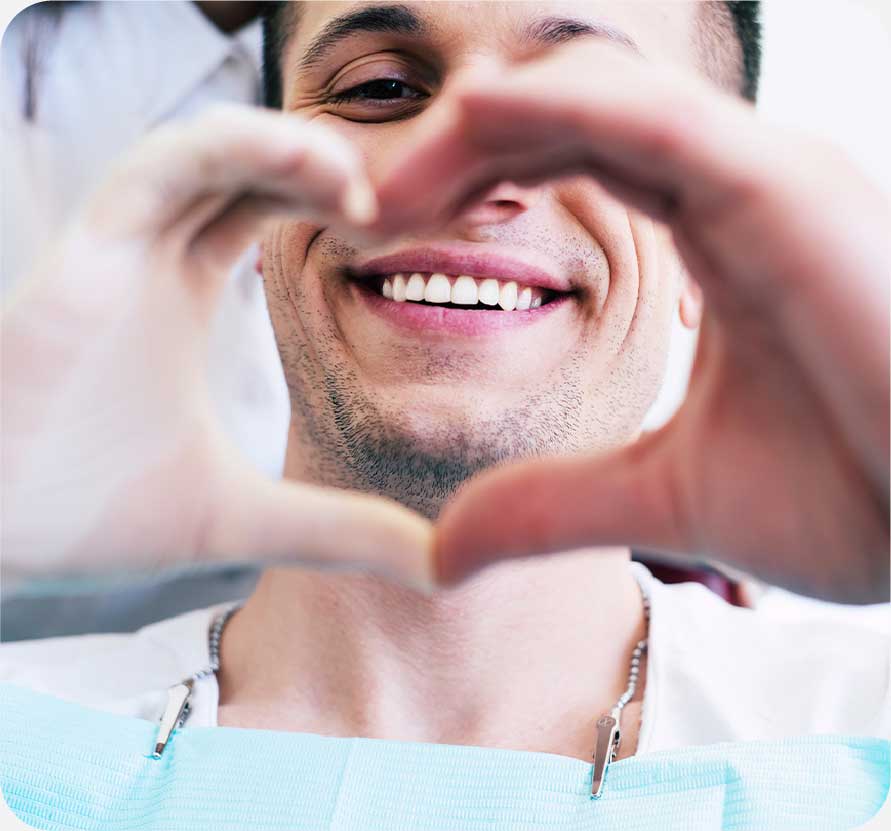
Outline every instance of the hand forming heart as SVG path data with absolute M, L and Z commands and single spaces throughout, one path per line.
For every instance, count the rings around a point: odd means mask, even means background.
M 889 203 L 838 152 L 764 126 L 744 103 L 719 93 L 689 76 L 670 77 L 612 46 L 586 43 L 568 47 L 508 75 L 467 78 L 380 188 L 383 227 L 443 222 L 498 181 L 533 183 L 571 173 L 587 172 L 625 201 L 667 224 L 689 271 L 704 293 L 706 311 L 691 386 L 681 412 L 663 429 L 608 457 L 536 460 L 488 472 L 468 484 L 441 517 L 436 537 L 439 578 L 452 581 L 497 558 L 590 546 L 619 544 L 716 560 L 804 593 L 849 602 L 886 600 L 888 591 L 889 343 L 888 290 L 891 262 Z
M 419 126 L 416 145 L 379 188 L 381 234 L 440 224 L 498 181 L 536 182 L 570 173 L 589 173 L 620 197 L 668 225 L 691 274 L 703 288 L 707 308 L 691 389 L 679 414 L 662 430 L 610 456 L 529 461 L 487 473 L 468 484 L 442 515 L 436 534 L 425 520 L 383 499 L 263 478 L 229 445 L 212 415 L 203 374 L 209 323 L 225 274 L 245 245 L 282 214 L 308 216 L 356 228 L 371 219 L 375 201 L 354 150 L 340 136 L 285 115 L 232 109 L 156 134 L 119 166 L 3 316 L 5 563 L 31 570 L 110 565 L 126 551 L 129 566 L 233 557 L 373 565 L 417 583 L 429 578 L 433 550 L 439 579 L 453 581 L 496 559 L 587 546 L 625 544 L 717 559 L 776 583 L 824 597 L 855 601 L 880 599 L 888 588 L 888 202 L 834 152 L 764 126 L 745 106 L 687 77 L 668 78 L 630 56 L 597 43 L 563 48 L 504 77 L 487 75 L 455 88 Z M 553 78 L 578 77 L 582 65 L 586 78 L 569 90 Z M 524 514 L 503 510 L 523 496 Z
M 239 255 L 270 221 L 294 214 L 346 226 L 367 221 L 374 209 L 374 197 L 355 150 L 337 134 L 280 114 L 234 107 L 218 109 L 189 125 L 162 128 L 121 162 L 4 313 L 3 549 L 6 572 L 48 573 L 89 568 L 138 568 L 226 559 L 366 565 L 422 586 L 429 582 L 431 528 L 427 521 L 395 503 L 361 494 L 266 479 L 247 462 L 223 433 L 211 404 L 205 369 L 212 316 L 227 276 Z

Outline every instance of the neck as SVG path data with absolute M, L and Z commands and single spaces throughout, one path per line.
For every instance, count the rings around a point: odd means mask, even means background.
M 426 597 L 369 575 L 277 569 L 266 572 L 248 602 L 227 627 L 221 644 L 220 723 L 338 735 L 533 749 L 589 757 L 594 719 L 610 709 L 625 688 L 631 651 L 644 632 L 642 605 L 625 550 L 597 550 L 496 565 L 461 587 Z

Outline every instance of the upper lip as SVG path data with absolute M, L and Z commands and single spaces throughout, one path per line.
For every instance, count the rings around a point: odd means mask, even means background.
M 400 273 L 422 272 L 427 273 L 444 273 L 450 275 L 467 275 L 478 278 L 494 278 L 502 280 L 513 280 L 521 284 L 561 292 L 573 291 L 573 285 L 566 277 L 552 273 L 518 259 L 491 252 L 469 251 L 458 251 L 428 247 L 408 250 L 371 259 L 351 266 L 350 273 L 358 279 Z

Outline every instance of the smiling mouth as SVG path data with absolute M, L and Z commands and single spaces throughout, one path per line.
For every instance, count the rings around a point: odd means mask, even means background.
M 437 272 L 433 273 L 412 272 L 381 275 L 371 275 L 360 279 L 363 284 L 384 298 L 393 302 L 417 304 L 464 310 L 497 311 L 531 311 L 546 305 L 563 293 L 524 284 L 514 280 L 502 280 L 490 277 L 478 278 L 467 275 L 451 275 Z

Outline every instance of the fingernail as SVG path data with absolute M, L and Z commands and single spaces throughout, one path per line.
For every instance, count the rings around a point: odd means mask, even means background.
M 424 579 L 418 579 L 411 577 L 402 581 L 406 587 L 424 596 L 431 596 L 437 592 L 441 587 L 434 583 Z
M 403 573 L 401 577 L 402 583 L 415 591 L 428 596 L 433 594 L 441 587 L 436 579 L 435 567 L 431 559 L 415 562 L 408 573 Z
M 401 586 L 426 596 L 432 595 L 442 588 L 435 580 L 429 568 L 418 564 L 413 564 L 407 568 L 399 568 L 391 564 L 376 564 L 368 567 L 371 572 L 383 577 Z
M 370 224 L 378 216 L 378 208 L 376 196 L 369 183 L 363 180 L 357 181 L 353 180 L 350 184 L 343 196 L 341 206 L 344 214 L 349 221 L 360 226 Z

